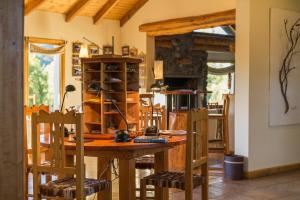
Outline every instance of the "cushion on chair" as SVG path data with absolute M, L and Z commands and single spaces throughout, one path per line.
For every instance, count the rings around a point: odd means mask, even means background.
M 45 184 L 40 185 L 40 193 L 42 196 L 51 197 L 62 197 L 66 199 L 72 199 L 76 198 L 76 179 L 74 178 L 63 178 L 65 179 L 54 180 L 56 181 L 51 181 Z M 88 196 L 95 193 L 106 189 L 110 187 L 110 181 L 104 180 L 89 179 L 85 179 L 84 184 L 84 190 L 85 196 Z
M 185 175 L 184 173 L 174 172 L 159 172 L 152 175 L 150 175 L 144 178 L 146 182 L 146 185 L 152 185 L 160 187 L 175 188 L 183 190 L 185 190 Z M 204 184 L 205 178 L 200 175 L 193 175 L 193 187 L 195 188 L 203 184 Z
M 136 159 L 135 168 L 140 169 L 154 169 L 154 155 L 145 155 L 147 156 L 143 156 Z

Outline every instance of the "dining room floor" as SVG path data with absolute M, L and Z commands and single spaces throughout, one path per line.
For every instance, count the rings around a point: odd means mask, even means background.
M 222 162 L 222 156 L 212 155 L 209 164 L 210 165 L 209 176 L 209 199 L 212 200 L 300 200 L 300 170 L 271 176 L 248 180 L 236 181 L 225 180 L 223 177 Z M 96 177 L 97 173 L 96 170 L 97 160 L 93 158 L 85 158 L 87 169 L 86 173 L 87 177 Z M 184 191 L 170 189 L 170 200 L 184 200 Z M 118 179 L 116 178 L 113 182 L 113 195 L 112 193 L 113 200 L 118 200 Z M 151 170 L 137 170 L 136 176 L 138 181 L 143 176 L 151 173 Z M 201 200 L 201 187 L 194 189 L 194 199 Z M 97 199 L 96 196 L 91 196 L 87 199 L 92 200 Z M 32 180 L 30 175 L 29 184 L 31 186 Z

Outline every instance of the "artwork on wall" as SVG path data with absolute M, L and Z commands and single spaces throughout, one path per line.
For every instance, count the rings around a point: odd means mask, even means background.
M 81 61 L 79 55 L 82 43 L 78 42 L 73 42 L 72 45 L 72 76 L 79 77 L 77 76 L 81 76 Z
M 297 124 L 300 124 L 300 91 L 299 93 L 300 82 L 300 13 L 279 9 L 271 8 L 270 31 L 270 104 L 270 125 L 273 126 Z

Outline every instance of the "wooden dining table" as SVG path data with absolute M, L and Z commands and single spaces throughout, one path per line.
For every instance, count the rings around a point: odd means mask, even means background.
M 111 180 L 111 174 L 110 161 L 117 158 L 119 161 L 119 200 L 136 200 L 136 187 L 135 164 L 135 159 L 142 156 L 151 154 L 155 154 L 155 162 L 154 166 L 156 172 L 168 170 L 168 150 L 178 145 L 185 144 L 186 140 L 185 136 L 168 136 L 168 143 L 164 144 L 156 143 L 134 143 L 134 141 L 118 143 L 111 139 L 103 140 L 93 140 L 84 143 L 84 152 L 85 156 L 98 158 L 98 178 L 102 178 Z M 75 143 L 66 141 L 65 143 L 66 157 L 67 165 L 74 165 Z M 155 200 L 168 200 L 168 189 L 164 188 L 155 188 Z M 98 199 L 112 199 L 112 188 L 109 189 L 98 194 Z M 49 146 L 49 141 L 41 139 L 41 145 Z

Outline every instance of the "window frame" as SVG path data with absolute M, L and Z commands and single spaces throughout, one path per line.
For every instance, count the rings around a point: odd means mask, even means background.
M 24 99 L 24 105 L 29 105 L 28 96 L 29 98 L 29 88 L 28 73 L 29 65 L 28 67 L 29 61 L 29 48 L 28 48 L 30 43 L 41 44 L 59 45 L 63 45 L 66 44 L 66 40 L 54 39 L 43 38 L 33 37 L 25 37 L 24 42 L 24 78 L 23 76 L 24 80 L 23 79 L 24 85 L 23 84 L 24 91 L 24 95 L 23 93 Z M 62 98 L 64 93 L 65 77 L 65 55 L 66 53 L 64 49 L 63 51 L 60 55 L 60 94 Z

